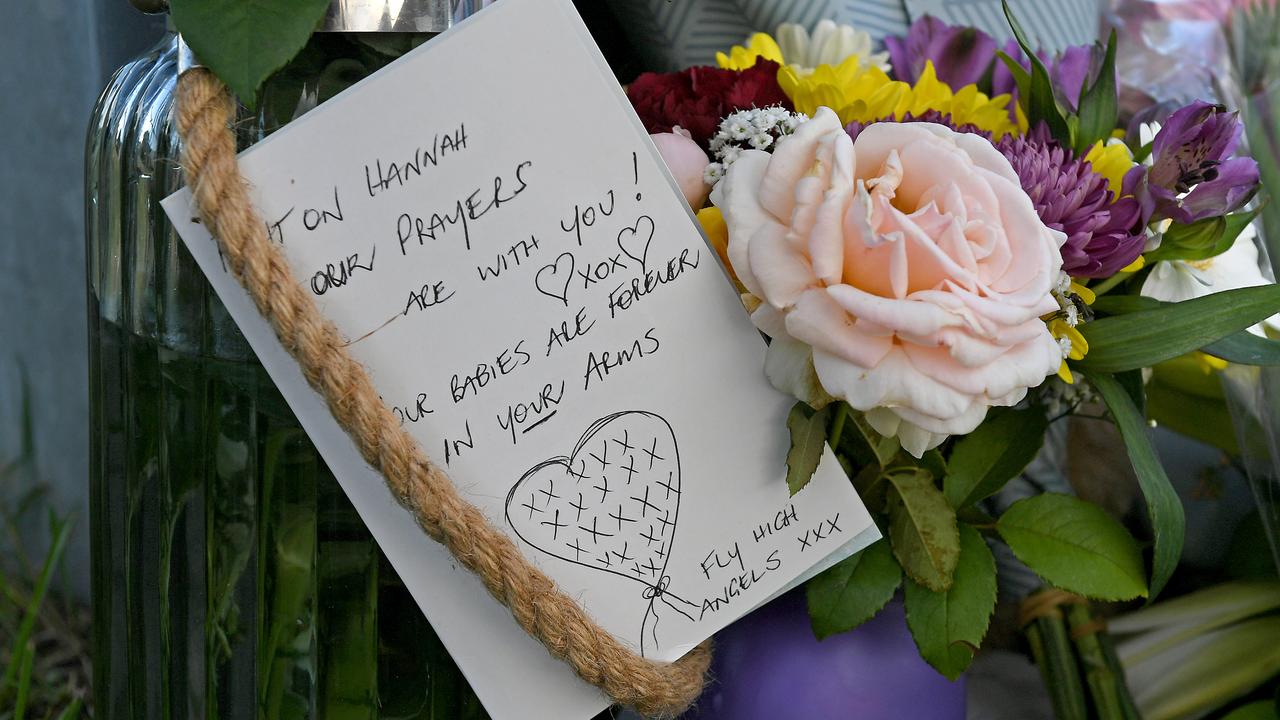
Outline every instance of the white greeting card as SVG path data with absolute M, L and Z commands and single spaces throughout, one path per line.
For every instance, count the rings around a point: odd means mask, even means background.
M 241 167 L 273 240 L 282 245 L 297 278 L 350 342 L 346 349 L 365 366 L 384 401 L 464 494 L 604 628 L 647 657 L 670 662 L 768 598 L 873 541 L 876 529 L 830 451 L 808 488 L 791 498 L 784 480 L 789 400 L 762 377 L 764 346 L 635 115 L 568 0 L 505 0 L 364 80 L 242 154 Z M 164 200 L 165 209 L 377 540 L 491 714 L 497 718 L 587 718 L 609 702 L 520 629 L 502 607 L 419 528 L 357 452 L 224 265 L 184 191 Z

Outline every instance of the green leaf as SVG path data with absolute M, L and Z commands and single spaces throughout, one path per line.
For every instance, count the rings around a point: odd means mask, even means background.
M 1139 295 L 1119 294 L 1115 295 L 1109 294 L 1098 297 L 1090 307 L 1097 313 L 1104 315 L 1122 315 L 1137 312 L 1157 309 L 1169 304 L 1149 297 Z
M 1048 420 L 1042 408 L 1034 405 L 1024 410 L 993 410 L 977 429 L 959 439 L 952 450 L 944 483 L 944 495 L 953 508 L 965 507 L 994 494 L 1028 465 L 1042 447 Z
M 862 413 L 852 412 L 851 417 L 859 433 L 882 467 L 888 466 L 898 452 L 900 446 L 896 436 L 888 437 L 882 436 L 871 427 Z
M 851 479 L 853 485 L 859 496 L 870 511 L 874 513 L 880 513 L 887 512 L 888 481 L 887 476 L 881 467 L 875 464 L 866 464 Z
M 1003 63 L 1011 74 L 1018 92 L 1018 96 L 1020 99 L 1028 97 L 1031 77 L 1025 68 L 1013 57 L 1002 51 L 998 51 L 997 56 Z M 1025 112 L 1025 103 L 1020 101 Z
M 73 699 L 58 717 L 58 720 L 78 720 L 83 706 L 83 701 L 78 697 Z
M 922 657 L 939 672 L 954 681 L 970 664 L 987 631 L 996 603 L 996 567 L 992 553 L 979 533 L 971 527 L 960 526 L 960 554 L 952 586 L 948 591 L 939 593 L 908 580 L 903 591 L 907 623 Z
M 1171 484 L 1148 437 L 1146 422 L 1116 379 L 1104 373 L 1089 372 L 1087 376 L 1093 386 L 1103 398 L 1119 429 L 1146 501 L 1154 535 L 1153 562 L 1150 592 L 1152 598 L 1158 595 L 1174 571 L 1181 555 L 1185 534 L 1185 518 L 1180 499 Z
M 1242 330 L 1199 349 L 1208 354 L 1234 363 L 1250 365 L 1280 365 L 1280 341 L 1274 340 L 1256 335 L 1246 330 Z M 1107 315 L 1120 315 L 1172 306 L 1176 304 L 1137 295 L 1105 295 L 1098 298 L 1091 307 L 1096 311 Z
M 1003 0 L 1003 9 L 1014 36 L 1031 65 L 1030 81 L 1027 93 L 1019 96 L 1030 123 L 1033 127 L 1040 121 L 1046 122 L 1053 137 L 1067 147 L 1072 147 L 1071 133 L 1062 109 L 1057 102 L 1049 72 L 1030 44 L 1026 34 L 1010 8 L 1007 0 Z
M 1014 502 L 997 521 L 996 528 L 1017 558 L 1052 585 L 1089 597 L 1107 600 L 1125 600 L 1147 595 L 1141 551 L 1132 536 L 1116 521 L 1095 505 L 1068 495 L 1045 493 Z
M 902 581 L 901 570 L 893 556 L 887 540 L 881 540 L 839 563 L 810 580 L 806 585 L 808 611 L 815 636 L 820 639 L 855 628 L 873 617 L 893 596 Z
M 826 408 L 816 412 L 803 402 L 799 402 L 794 405 L 789 414 L 787 422 L 791 438 L 791 445 L 786 457 L 787 471 L 786 482 L 793 496 L 807 485 L 816 471 L 823 454 L 827 438 L 827 418 L 829 413 Z
M 1108 317 L 1081 324 L 1078 329 L 1090 345 L 1086 358 L 1072 365 L 1088 372 L 1118 372 L 1146 367 L 1207 346 L 1259 322 L 1280 310 L 1280 285 L 1267 285 L 1225 291 L 1177 303 L 1170 303 L 1157 308 Z
M 1248 620 L 1204 634 L 1146 662 L 1126 664 L 1125 675 L 1134 692 L 1134 698 L 1147 718 L 1180 718 L 1203 717 L 1224 703 L 1226 699 L 1238 697 L 1261 685 L 1280 671 L 1280 617 L 1272 615 Z
M 1115 378 L 1128 395 L 1140 416 L 1146 416 L 1147 398 L 1146 384 L 1141 370 L 1132 370 L 1115 374 Z
M 1220 720 L 1276 720 L 1280 719 L 1277 708 L 1277 703 L 1270 700 L 1259 700 L 1240 706 L 1223 716 Z
M 170 0 L 170 11 L 174 24 L 200 62 L 209 68 L 250 108 L 255 107 L 257 90 L 267 77 L 284 66 L 303 48 L 325 14 L 330 0 Z
M 1088 86 L 1088 75 L 1080 96 L 1078 114 L 1079 122 L 1075 148 L 1078 155 L 1083 156 L 1096 142 L 1109 140 L 1118 123 L 1119 107 L 1118 92 L 1115 69 L 1117 36 L 1113 28 L 1108 40 L 1104 60 L 1098 75 L 1092 86 Z
M 17 674 L 20 670 L 18 659 L 22 658 L 24 653 L 30 653 L 29 647 L 53 574 L 60 565 L 71 531 L 71 521 L 55 522 L 51 530 L 52 539 L 43 564 L 27 604 L 10 652 L 11 661 L 0 679 L 0 690 L 11 687 L 20 687 Z
M 1202 348 L 1205 353 L 1233 363 L 1252 365 L 1271 366 L 1280 365 L 1280 341 L 1265 338 L 1243 330 Z
M 953 574 L 959 554 L 959 540 L 955 512 L 935 485 L 931 473 L 919 468 L 912 470 L 900 470 L 887 475 L 894 491 L 890 493 L 889 506 L 890 523 L 889 536 L 894 553 L 906 573 L 917 582 L 935 591 L 943 592 L 951 587 Z
M 1187 225 L 1173 224 L 1163 235 L 1160 246 L 1155 250 L 1144 255 L 1148 262 L 1173 260 L 1202 260 L 1216 256 L 1228 250 L 1258 214 L 1258 209 L 1220 217 L 1207 218 Z

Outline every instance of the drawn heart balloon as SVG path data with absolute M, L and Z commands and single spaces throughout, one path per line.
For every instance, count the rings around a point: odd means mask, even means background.
M 641 410 L 615 413 L 592 423 L 569 455 L 550 458 L 535 465 L 516 482 L 507 496 L 505 510 L 507 521 L 522 540 L 534 549 L 565 561 L 631 580 L 643 586 L 640 596 L 648 604 L 638 639 L 642 655 L 657 642 L 658 603 L 690 619 L 698 605 L 671 594 L 665 571 L 675 538 L 681 493 L 680 462 L 676 438 L 669 424 L 661 416 Z

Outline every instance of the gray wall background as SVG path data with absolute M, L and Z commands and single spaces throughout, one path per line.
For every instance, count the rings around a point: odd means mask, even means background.
M 76 527 L 66 559 L 71 588 L 86 598 L 88 593 L 87 389 L 83 208 L 83 147 L 89 115 L 99 92 L 114 69 L 155 42 L 164 31 L 163 18 L 142 16 L 124 0 L 27 0 L 15 2 L 0 25 L 0 185 L 0 468 L 22 455 L 22 409 L 24 392 L 30 401 L 34 453 L 27 471 L 7 476 L 0 485 L 0 507 L 13 512 L 16 500 L 38 483 L 47 484 L 49 504 L 61 514 L 75 513 Z M 33 553 L 42 553 L 47 541 L 46 513 L 33 511 L 24 526 L 24 546 Z M 12 539 L 0 532 L 0 552 L 11 552 Z

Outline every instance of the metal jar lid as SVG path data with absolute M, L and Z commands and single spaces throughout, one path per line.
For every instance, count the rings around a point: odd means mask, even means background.
M 449 28 L 452 14 L 452 0 L 331 0 L 326 16 L 318 29 L 323 32 L 388 32 L 439 33 Z M 168 0 L 130 0 L 134 7 L 146 13 L 165 12 L 168 8 Z

